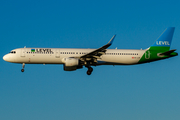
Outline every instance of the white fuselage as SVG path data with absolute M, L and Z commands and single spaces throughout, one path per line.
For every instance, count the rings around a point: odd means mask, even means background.
M 178 53 L 174 52 L 176 50 L 169 50 L 170 48 L 171 43 L 175 27 L 168 27 L 156 41 L 154 44 L 147 49 L 143 50 L 137 50 L 127 49 L 129 50 L 121 49 L 106 49 L 111 46 L 113 42 L 116 35 L 113 36 L 108 43 L 97 49 L 73 49 L 65 48 L 67 49 L 61 48 L 21 48 L 12 50 L 9 54 L 6 54 L 3 58 L 5 61 L 15 63 L 21 63 L 22 67 L 21 72 L 25 72 L 24 71 L 25 64 L 63 64 L 63 67 L 65 71 L 72 71 L 83 68 L 84 65 L 87 69 L 88 67 L 87 74 L 87 75 L 91 75 L 93 68 L 90 66 L 105 65 L 129 65 L 140 64 L 155 61 L 172 57 L 178 55 Z
M 96 49 L 72 49 L 54 48 L 21 48 L 17 49 L 14 49 L 15 53 L 10 53 L 5 55 L 3 58 L 6 61 L 16 63 L 37 64 L 64 64 L 63 59 L 63 58 L 67 58 L 72 57 L 79 58 L 82 56 L 95 50 Z M 107 49 L 107 51 L 97 59 L 97 65 L 107 64 L 108 65 L 127 65 L 134 64 L 138 63 L 138 62 L 145 52 L 147 50 L 133 50 L 115 49 Z M 34 49 L 34 51 L 31 50 Z

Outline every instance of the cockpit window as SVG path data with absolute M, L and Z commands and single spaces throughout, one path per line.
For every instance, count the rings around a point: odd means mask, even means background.
M 17 51 L 12 51 L 9 53 L 11 53 L 15 54 L 16 52 Z

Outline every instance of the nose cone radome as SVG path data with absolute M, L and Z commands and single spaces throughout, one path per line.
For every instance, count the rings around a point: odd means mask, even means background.
M 4 55 L 3 58 L 4 61 L 7 61 L 8 58 L 7 55 Z
M 3 60 L 9 62 L 14 62 L 14 60 L 11 55 L 7 54 L 3 56 Z

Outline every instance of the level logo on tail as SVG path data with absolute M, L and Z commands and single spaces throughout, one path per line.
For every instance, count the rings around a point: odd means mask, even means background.
M 150 48 L 150 50 L 161 50 L 168 51 L 170 48 L 171 43 L 173 35 L 175 28 L 176 27 L 169 27 L 167 28 L 166 28 L 162 34 L 160 36 Z

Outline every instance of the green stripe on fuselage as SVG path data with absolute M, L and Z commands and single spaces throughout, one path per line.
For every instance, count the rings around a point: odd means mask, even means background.
M 168 51 L 169 51 L 170 47 L 160 46 L 152 46 L 148 49 L 150 50 L 163 51 L 163 52 Z

